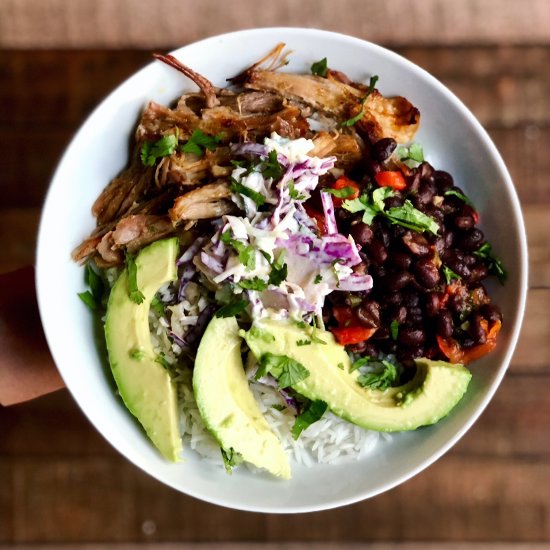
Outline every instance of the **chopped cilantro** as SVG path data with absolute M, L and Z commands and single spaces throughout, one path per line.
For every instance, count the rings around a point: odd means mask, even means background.
M 216 317 L 221 318 L 229 317 L 233 317 L 239 314 L 245 310 L 248 305 L 248 301 L 243 299 L 239 299 L 231 302 L 221 307 L 216 313 Z
M 223 132 L 215 136 L 211 136 L 204 133 L 200 129 L 195 129 L 187 142 L 180 147 L 181 152 L 192 153 L 198 156 L 202 156 L 207 149 L 212 150 L 216 149 L 223 137 Z
M 346 199 L 351 196 L 356 192 L 356 189 L 351 186 L 347 186 L 339 189 L 335 189 L 327 188 L 322 189 L 323 192 L 328 193 L 338 198 L 342 199 Z
M 326 411 L 328 407 L 327 403 L 319 400 L 320 401 L 311 401 L 304 411 L 296 417 L 293 427 L 291 429 L 291 433 L 294 439 L 298 439 L 302 431 L 306 429 L 311 425 L 321 419 L 321 418 Z
M 316 275 L 313 282 L 315 283 L 313 284 L 318 284 L 322 282 L 323 278 L 321 274 L 320 273 Z
M 259 379 L 269 374 L 278 380 L 279 388 L 286 388 L 294 385 L 308 377 L 310 373 L 302 364 L 287 356 L 283 355 L 277 355 L 267 352 L 260 359 L 260 366 L 255 374 L 255 378 Z
M 261 171 L 265 178 L 271 178 L 275 181 L 281 179 L 282 175 L 283 177 L 284 170 L 278 159 L 276 150 L 272 150 L 268 153 L 268 157 L 263 163 L 263 167 Z
M 445 265 L 443 265 L 442 270 L 447 284 L 449 284 L 454 280 L 460 280 L 461 276 L 454 272 L 452 269 Z
M 154 297 L 151 302 L 151 309 L 159 316 L 164 316 L 165 314 L 165 307 L 163 303 L 156 297 Z
M 232 446 L 228 451 L 220 447 L 220 449 L 225 468 L 227 473 L 231 474 L 233 468 L 239 466 L 243 462 L 243 458 L 241 454 L 235 451 Z
M 394 319 L 390 324 L 390 331 L 391 339 L 395 341 L 397 340 L 399 330 L 399 326 L 398 321 Z
M 316 332 L 317 328 L 315 327 L 313 327 L 313 329 L 310 335 L 310 337 L 313 343 L 321 344 L 322 345 L 326 345 L 326 341 L 323 340 L 316 335 Z
M 155 142 L 147 141 L 142 144 L 140 155 L 142 163 L 146 166 L 153 166 L 158 158 L 169 156 L 175 152 L 178 142 L 178 137 L 176 133 L 164 136 Z
M 135 349 L 130 352 L 130 357 L 135 360 L 141 361 L 142 360 L 146 357 L 146 355 L 144 351 L 139 349 Z
M 311 66 L 311 73 L 314 75 L 322 77 L 326 77 L 328 65 L 328 61 L 326 57 L 324 57 L 324 58 L 318 61 L 313 63 Z
M 244 265 L 249 272 L 254 269 L 256 265 L 255 248 L 251 245 L 247 245 L 236 239 L 231 239 L 229 243 L 236 251 L 238 254 L 240 263 Z
M 360 106 L 361 104 L 361 109 L 359 113 L 353 117 L 341 123 L 341 126 L 348 126 L 346 127 L 352 126 L 362 119 L 365 113 L 364 110 L 364 105 L 369 96 L 371 95 L 377 82 L 379 77 L 375 75 L 370 78 L 369 87 L 366 95 L 361 101 Z
M 130 298 L 134 303 L 139 304 L 143 303 L 145 297 L 138 287 L 137 278 L 137 266 L 134 258 L 131 254 L 127 253 L 126 258 L 128 277 L 128 293 Z
M 485 260 L 490 274 L 495 275 L 498 279 L 501 284 L 504 284 L 507 278 L 507 273 L 503 266 L 501 261 L 494 253 L 491 246 L 489 242 L 485 242 L 478 250 L 474 252 L 474 255 Z
M 303 339 L 299 339 L 301 340 L 297 340 L 296 343 L 297 346 L 302 346 L 311 345 L 312 341 L 311 340 Z
M 344 363 L 340 362 L 337 365 L 337 366 L 340 370 L 344 370 L 345 368 L 345 367 Z
M 358 377 L 357 381 L 361 386 L 373 389 L 385 389 L 389 387 L 397 380 L 398 374 L 395 365 L 386 360 L 377 360 L 372 363 L 373 367 L 372 371 L 362 374 Z
M 249 332 L 252 337 L 258 339 L 262 340 L 268 343 L 275 341 L 275 336 L 270 332 L 264 329 L 262 329 L 257 326 L 253 326 Z
M 308 325 L 303 321 L 299 321 L 295 324 L 300 328 L 307 328 Z
M 343 208 L 353 213 L 363 212 L 363 223 L 370 225 L 375 216 L 382 215 L 393 224 L 397 224 L 418 232 L 422 232 L 427 231 L 435 235 L 439 231 L 439 226 L 435 220 L 414 207 L 411 202 L 407 199 L 401 207 L 392 207 L 386 211 L 384 200 L 395 195 L 394 191 L 387 187 L 381 187 L 373 191 L 371 197 L 365 194 L 356 199 L 344 201 L 342 205 Z
M 283 411 L 287 408 L 284 405 L 280 404 L 275 404 L 270 407 L 278 411 Z
M 294 180 L 290 180 L 288 184 L 289 194 L 290 198 L 297 200 L 302 201 L 306 199 L 306 196 L 301 194 L 295 189 Z
M 444 192 L 444 196 L 454 196 L 458 198 L 466 204 L 472 207 L 474 207 L 474 206 L 471 200 L 466 196 L 462 193 L 454 189 L 450 189 Z
M 261 291 L 266 290 L 268 286 L 268 282 L 264 280 L 257 276 L 256 276 L 251 279 L 247 280 L 241 280 L 237 285 L 246 290 L 250 290 Z
M 414 143 L 409 147 L 402 146 L 398 148 L 396 153 L 398 157 L 404 164 L 410 168 L 412 168 L 416 166 L 420 163 L 424 161 L 424 156 L 423 149 L 421 145 L 417 143 Z
M 86 306 L 93 311 L 97 310 L 99 306 L 91 292 L 88 290 L 78 294 L 79 297 Z
M 263 205 L 266 199 L 264 195 L 242 184 L 232 177 L 231 178 L 231 184 L 230 188 L 233 193 L 243 195 L 251 199 L 259 206 Z
M 101 302 L 104 292 L 104 285 L 103 281 L 99 275 L 92 267 L 88 262 L 85 269 L 85 282 L 90 288 L 92 294 L 94 298 L 98 303 Z
M 271 267 L 268 283 L 275 286 L 279 286 L 286 278 L 288 273 L 288 268 L 286 263 L 284 263 L 285 251 L 281 250 L 276 260 L 272 260 L 271 256 L 267 253 L 265 251 L 261 251 L 262 255 L 266 258 Z
M 165 369 L 169 370 L 171 367 L 171 365 L 167 360 L 164 354 L 162 352 L 156 357 L 155 362 L 156 362 L 163 366 Z

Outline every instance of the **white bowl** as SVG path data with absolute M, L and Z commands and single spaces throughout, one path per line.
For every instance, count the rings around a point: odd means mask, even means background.
M 184 463 L 170 464 L 161 457 L 117 397 L 108 368 L 101 359 L 91 316 L 76 296 L 83 288 L 83 270 L 71 261 L 70 252 L 95 227 L 90 207 L 104 186 L 128 163 L 128 146 L 142 108 L 151 99 L 166 105 L 194 86 L 179 73 L 157 61 L 132 76 L 103 101 L 77 133 L 63 157 L 51 183 L 40 225 L 37 255 L 37 288 L 40 311 L 49 346 L 65 383 L 88 418 L 118 451 L 153 477 L 184 493 L 223 506 L 244 510 L 283 513 L 314 511 L 341 506 L 377 495 L 409 479 L 440 457 L 468 430 L 490 400 L 505 373 L 517 340 L 525 304 L 527 284 L 527 251 L 524 225 L 516 192 L 504 164 L 490 138 L 466 107 L 446 88 L 426 72 L 393 52 L 356 38 L 312 29 L 278 28 L 249 30 L 213 37 L 179 49 L 173 55 L 222 87 L 226 78 L 235 75 L 283 40 L 293 52 L 287 71 L 308 72 L 311 63 L 327 55 L 330 66 L 339 69 L 355 79 L 367 82 L 370 75 L 379 74 L 378 88 L 386 95 L 404 95 L 421 111 L 421 127 L 416 140 L 422 144 L 429 160 L 435 167 L 449 171 L 470 196 L 480 212 L 483 229 L 510 273 L 505 287 L 495 284 L 489 287 L 495 302 L 503 308 L 504 322 L 496 351 L 470 366 L 474 376 L 465 398 L 448 417 L 434 426 L 392 436 L 391 441 L 379 443 L 369 457 L 345 465 L 305 467 L 293 465 L 293 480 L 281 481 L 241 469 L 230 476 L 220 469 L 207 465 L 186 448 Z

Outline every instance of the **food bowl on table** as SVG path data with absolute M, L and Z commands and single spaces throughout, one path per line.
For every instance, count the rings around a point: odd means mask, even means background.
M 340 464 L 321 464 L 308 467 L 292 463 L 292 479 L 283 480 L 241 468 L 229 475 L 185 448 L 182 462 L 172 463 L 162 458 L 118 397 L 104 352 L 103 335 L 76 295 L 83 290 L 83 269 L 71 259 L 71 252 L 96 226 L 90 207 L 105 185 L 128 164 L 130 140 L 142 110 L 150 100 L 169 106 L 186 90 L 197 89 L 179 73 L 156 61 L 133 75 L 102 102 L 75 135 L 59 165 L 49 189 L 40 226 L 37 256 L 37 289 L 41 316 L 50 349 L 65 383 L 88 419 L 119 452 L 154 478 L 186 494 L 215 504 L 243 510 L 277 513 L 296 513 L 334 508 L 372 497 L 411 478 L 439 458 L 469 429 L 491 399 L 508 367 L 518 336 L 524 310 L 527 285 L 527 253 L 525 231 L 517 195 L 505 165 L 488 135 L 467 108 L 445 87 L 425 71 L 391 51 L 353 37 L 311 29 L 278 28 L 241 31 L 206 39 L 174 51 L 173 55 L 218 86 L 225 87 L 227 78 L 240 73 L 282 41 L 292 51 L 286 71 L 308 73 L 313 62 L 327 56 L 330 66 L 367 85 L 371 75 L 379 75 L 377 87 L 384 96 L 403 95 L 421 112 L 421 125 L 414 141 L 421 143 L 430 164 L 449 173 L 471 199 L 480 215 L 481 227 L 509 273 L 505 285 L 489 282 L 490 297 L 502 308 L 504 323 L 494 352 L 468 365 L 473 375 L 467 392 L 451 414 L 434 425 L 380 439 L 372 450 L 361 459 Z

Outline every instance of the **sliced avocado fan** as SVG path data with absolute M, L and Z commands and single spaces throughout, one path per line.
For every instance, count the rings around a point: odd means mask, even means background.
M 128 268 L 121 273 L 112 290 L 108 302 L 105 326 L 105 333 L 110 365 L 121 397 L 129 411 L 139 420 L 149 437 L 164 457 L 171 461 L 178 461 L 182 448 L 182 441 L 179 429 L 176 388 L 168 371 L 158 362 L 158 358 L 152 347 L 148 318 L 151 301 L 160 287 L 166 283 L 175 280 L 177 276 L 176 259 L 179 248 L 177 237 L 156 242 L 143 249 L 135 259 L 137 284 L 137 292 L 144 296 L 140 304 L 130 297 Z
M 193 374 L 193 390 L 200 413 L 207 427 L 226 453 L 239 453 L 244 460 L 277 476 L 286 479 L 291 477 L 289 462 L 281 442 L 273 432 L 261 412 L 249 387 L 243 366 L 241 355 L 241 341 L 237 322 L 234 317 L 222 318 L 214 317 L 210 322 L 202 338 L 198 349 Z
M 303 329 L 291 323 L 265 320 L 256 326 L 262 330 L 250 330 L 245 335 L 245 340 L 259 362 L 266 352 L 278 356 L 286 356 L 298 362 L 309 371 L 308 376 L 292 386 L 295 391 L 312 400 L 323 400 L 333 413 L 355 424 L 367 429 L 386 432 L 414 430 L 419 427 L 436 423 L 454 408 L 466 391 L 472 374 L 462 365 L 424 359 L 416 359 L 416 373 L 413 379 L 401 386 L 378 390 L 361 387 L 357 380 L 359 375 L 357 371 L 350 372 L 351 361 L 343 346 L 337 344 L 330 332 L 316 330 L 314 339 Z M 263 332 L 270 332 L 273 337 L 269 339 L 258 337 Z M 309 345 L 302 345 L 305 340 Z

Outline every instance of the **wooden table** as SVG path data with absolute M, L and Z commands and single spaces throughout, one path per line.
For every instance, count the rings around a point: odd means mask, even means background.
M 151 49 L 167 49 L 207 35 L 243 27 L 282 24 L 328 28 L 371 39 L 389 47 L 428 70 L 455 92 L 471 109 L 488 130 L 509 167 L 523 205 L 530 246 L 530 287 L 525 324 L 509 373 L 486 412 L 460 443 L 428 470 L 398 488 L 370 500 L 338 510 L 288 517 L 237 512 L 198 502 L 161 485 L 127 462 L 91 427 L 66 390 L 11 408 L 0 408 L 0 544 L 96 543 L 98 548 L 126 543 L 159 544 L 166 542 L 223 543 L 223 548 L 264 547 L 261 543 L 331 543 L 330 549 L 348 543 L 378 542 L 373 548 L 440 548 L 445 541 L 460 549 L 472 541 L 492 543 L 490 547 L 550 547 L 550 220 L 546 209 L 550 207 L 550 48 L 550 5 L 543 0 L 521 2 L 424 0 L 419 2 L 335 1 L 234 2 L 229 6 L 212 0 L 141 2 L 0 0 L 0 8 L 0 273 L 33 262 L 38 216 L 52 170 L 72 134 L 94 106 L 112 88 L 150 59 Z

